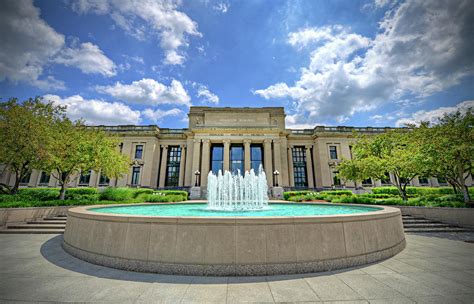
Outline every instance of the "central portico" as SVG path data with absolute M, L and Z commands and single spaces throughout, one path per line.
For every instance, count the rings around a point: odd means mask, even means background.
M 197 171 L 201 171 L 203 175 L 201 186 L 205 187 L 207 183 L 206 175 L 210 171 L 216 172 L 228 170 L 237 173 L 238 169 L 242 173 L 251 169 L 257 170 L 260 165 L 264 167 L 269 187 L 273 186 L 273 170 L 281 172 L 288 169 L 286 152 L 287 148 L 285 128 L 285 116 L 284 109 L 279 107 L 269 108 L 225 108 L 191 107 L 189 114 L 189 132 L 193 139 L 193 148 L 187 150 L 187 159 L 199 160 L 187 164 L 188 174 Z

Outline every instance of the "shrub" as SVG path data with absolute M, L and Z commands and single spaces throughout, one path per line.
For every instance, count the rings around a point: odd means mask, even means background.
M 305 195 L 311 193 L 317 193 L 313 191 L 309 191 L 305 190 L 307 191 L 288 191 L 283 194 L 285 200 L 289 200 L 290 197 L 294 196 L 298 196 Z
M 187 198 L 183 195 L 170 194 L 170 195 L 150 194 L 146 194 L 148 195 L 144 196 L 144 201 L 147 202 L 174 202 L 185 201 L 186 199 Z
M 136 189 L 126 188 L 121 187 L 117 188 L 107 187 L 100 195 L 100 199 L 103 200 L 118 201 L 133 200 Z
M 354 195 L 350 196 L 346 195 L 342 195 L 334 198 L 332 200 L 333 203 L 350 203 L 369 204 L 373 204 L 377 201 L 375 199 L 368 197 Z
M 22 188 L 24 189 L 19 189 L 18 193 L 24 200 L 45 201 L 51 200 L 55 200 L 59 198 L 59 189 L 57 188 Z
M 4 194 L 0 194 L 0 204 L 4 202 L 9 202 L 20 201 L 24 199 L 24 198 L 19 195 Z
M 86 200 L 97 201 L 99 198 L 98 190 L 95 188 L 68 188 L 67 190 L 66 188 L 65 199 L 68 200 Z
M 359 194 L 359 196 L 361 196 L 373 198 L 378 199 L 393 198 L 399 196 L 397 195 L 388 194 L 382 193 L 365 193 L 363 194 Z
M 404 205 L 404 203 L 402 199 L 400 198 L 389 198 L 387 199 L 382 199 L 376 200 L 376 204 L 385 205 Z
M 184 196 L 185 200 L 189 199 L 188 198 L 188 192 L 183 190 L 160 190 L 152 192 L 155 193 L 159 193 L 167 195 L 179 195 Z
M 320 192 L 320 194 L 327 195 L 339 196 L 340 195 L 353 195 L 353 192 L 350 190 L 326 190 L 328 191 L 324 191 Z
M 407 194 L 414 197 L 426 195 L 439 195 L 454 194 L 453 188 L 447 187 L 435 187 L 437 188 L 429 187 L 407 187 Z M 378 187 L 371 190 L 375 194 L 383 194 L 400 195 L 396 187 Z
M 301 202 L 305 200 L 306 199 L 306 195 L 294 195 L 292 196 L 291 196 L 287 199 L 288 201 L 297 202 Z

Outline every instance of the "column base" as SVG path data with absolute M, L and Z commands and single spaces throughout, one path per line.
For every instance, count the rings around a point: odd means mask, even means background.
M 201 199 L 201 187 L 195 186 L 194 185 L 191 189 L 190 198 L 192 200 Z
M 273 187 L 271 191 L 272 197 L 274 199 L 283 199 L 283 195 L 284 191 L 283 187 Z

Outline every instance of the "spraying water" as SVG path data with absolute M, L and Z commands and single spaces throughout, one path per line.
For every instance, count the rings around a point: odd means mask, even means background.
M 258 175 L 252 170 L 246 171 L 243 177 L 239 172 L 235 175 L 226 170 L 223 175 L 220 169 L 217 175 L 209 171 L 207 191 L 208 199 L 207 208 L 213 210 L 226 210 L 230 211 L 237 210 L 258 210 L 266 208 L 268 205 L 267 182 L 265 173 L 260 165 Z

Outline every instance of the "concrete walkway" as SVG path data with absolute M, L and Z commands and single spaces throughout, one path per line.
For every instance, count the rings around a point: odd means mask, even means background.
M 441 237 L 443 236 L 407 235 L 407 247 L 403 252 L 388 260 L 372 265 L 340 271 L 315 274 L 266 277 L 191 277 L 136 273 L 111 269 L 90 264 L 70 256 L 61 249 L 62 235 L 0 235 L 0 303 L 33 302 L 99 302 L 122 303 L 218 303 L 252 302 L 267 303 L 282 302 L 381 303 L 474 303 L 474 244 Z

